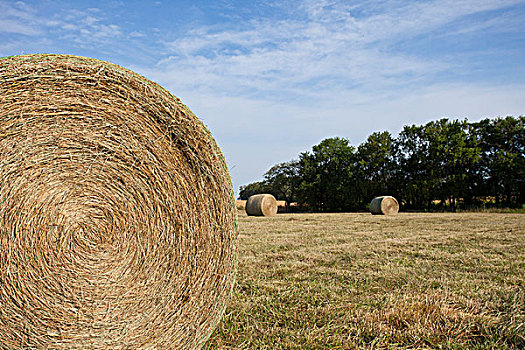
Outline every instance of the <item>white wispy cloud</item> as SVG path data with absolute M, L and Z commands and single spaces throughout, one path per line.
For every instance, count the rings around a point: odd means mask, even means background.
M 123 32 L 120 26 L 109 21 L 101 10 L 97 8 L 91 8 L 84 10 L 70 9 L 56 15 L 53 21 L 50 21 L 46 24 L 54 29 L 62 39 L 70 40 L 81 46 L 100 45 L 105 45 L 123 36 Z
M 21 22 L 11 19 L 0 19 L 0 32 L 27 35 L 35 35 L 40 34 L 38 30 L 30 25 L 19 23 Z
M 35 14 L 33 9 L 22 2 L 16 2 L 12 3 L 0 1 L 0 33 L 21 34 L 21 35 L 32 36 L 42 33 L 38 27 L 38 22 L 36 19 Z
M 367 41 L 388 40 L 395 39 L 400 36 L 404 38 L 423 34 L 467 16 L 478 13 L 500 9 L 517 4 L 523 3 L 523 0 L 504 0 L 500 1 L 482 0 L 443 0 L 439 1 L 428 1 L 415 3 L 402 1 L 385 1 L 381 13 L 375 14 L 357 22 L 357 24 L 363 34 L 363 39 Z
M 159 62 L 159 67 L 164 71 L 173 72 L 175 80 L 185 85 L 190 84 L 197 88 L 215 87 L 217 83 L 223 82 L 224 93 L 236 94 L 247 89 L 254 89 L 262 92 L 277 91 L 292 93 L 296 90 L 308 91 L 303 85 L 309 85 L 314 89 L 324 82 L 329 82 L 334 85 L 346 85 L 363 84 L 382 76 L 388 77 L 404 74 L 416 74 L 440 68 L 436 62 L 421 62 L 397 53 L 389 53 L 387 57 L 378 47 L 366 46 L 370 40 L 365 38 L 357 20 L 349 14 L 345 16 L 333 9 L 326 11 L 318 6 L 307 8 L 308 21 L 300 21 L 292 19 L 276 21 L 270 19 L 243 23 L 246 29 L 222 31 L 211 28 L 203 28 L 187 33 L 184 37 L 165 44 L 172 54 L 169 58 Z M 327 17 L 333 17 L 333 21 L 329 21 Z
M 372 86 L 376 89 L 393 84 L 405 84 L 410 81 L 451 69 L 450 62 L 411 56 L 395 48 L 395 43 L 440 28 L 471 14 L 498 9 L 518 3 L 523 1 L 511 0 L 497 2 L 485 0 L 475 1 L 437 1 L 407 4 L 401 1 L 382 1 L 369 16 L 362 17 L 353 15 L 364 3 L 349 7 L 342 2 L 332 1 L 304 1 L 299 8 L 303 13 L 297 16 L 308 20 L 286 19 L 282 20 L 262 19 L 241 23 L 238 30 L 224 30 L 214 27 L 203 27 L 188 32 L 182 37 L 164 44 L 172 55 L 157 64 L 164 74 L 171 75 L 178 84 L 202 89 L 213 88 L 219 83 L 224 93 L 234 94 L 257 91 L 264 93 L 277 90 L 293 94 L 299 90 L 305 92 L 304 87 L 320 88 L 327 83 L 342 89 L 351 86 Z
M 35 41 L 41 44 L 45 41 L 49 42 L 52 37 L 58 37 L 59 41 L 74 43 L 79 47 L 100 46 L 105 45 L 123 36 L 123 32 L 120 26 L 111 22 L 103 11 L 97 8 L 90 8 L 82 10 L 66 8 L 45 16 L 38 12 L 31 3 L 17 2 L 6 2 L 0 1 L 0 33 L 15 34 L 24 36 L 16 39 L 21 41 L 19 45 L 23 45 L 30 49 L 35 46 Z M 6 48 L 8 43 L 3 43 Z

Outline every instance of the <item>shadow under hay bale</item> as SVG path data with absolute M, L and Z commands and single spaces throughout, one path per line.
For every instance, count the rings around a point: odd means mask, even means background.
M 399 210 L 399 205 L 397 201 L 394 197 L 390 196 L 381 196 L 373 199 L 370 204 L 370 210 L 372 214 L 377 215 L 396 215 Z
M 278 207 L 277 202 L 274 196 L 270 194 L 258 194 L 249 197 L 246 203 L 245 209 L 248 216 L 272 216 L 277 214 Z
M 119 66 L 88 58 L 60 55 L 29 55 L 0 59 L 0 347 L 12 349 L 42 348 L 63 349 L 193 349 L 201 347 L 218 323 L 231 293 L 236 263 L 237 236 L 236 213 L 230 177 L 222 154 L 208 130 L 182 102 L 155 83 Z

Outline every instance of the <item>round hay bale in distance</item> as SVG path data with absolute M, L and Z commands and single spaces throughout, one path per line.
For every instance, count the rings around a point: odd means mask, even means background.
M 244 200 L 236 200 L 236 207 L 238 211 L 244 211 L 246 206 L 246 202 L 248 201 Z
M 248 216 L 272 216 L 277 214 L 278 207 L 277 202 L 274 196 L 270 194 L 256 194 L 258 195 L 253 195 L 248 198 L 245 209 Z
M 10 349 L 199 349 L 219 322 L 231 293 L 236 265 L 237 239 L 237 218 L 230 176 L 223 155 L 206 127 L 181 101 L 153 82 L 119 66 L 94 59 L 62 55 L 29 55 L 0 58 L 0 345 Z
M 396 215 L 399 210 L 399 205 L 397 201 L 394 197 L 390 196 L 381 196 L 373 199 L 370 204 L 370 210 L 372 214 L 377 215 Z

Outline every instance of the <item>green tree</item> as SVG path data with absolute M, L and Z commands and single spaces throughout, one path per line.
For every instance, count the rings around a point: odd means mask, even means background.
M 357 208 L 356 201 L 356 194 L 357 190 L 353 176 L 356 168 L 356 161 L 355 148 L 349 145 L 349 140 L 336 137 L 323 140 L 320 144 L 313 146 L 312 151 L 301 154 L 299 160 L 299 173 L 301 180 L 299 198 L 301 202 L 306 203 L 314 210 L 321 211 L 336 211 L 349 210 Z
M 266 183 L 261 181 L 262 182 L 255 182 L 244 186 L 240 186 L 239 199 L 243 200 L 247 200 L 250 196 L 257 194 L 266 193 L 268 193 L 269 189 Z
M 424 126 L 410 125 L 412 126 L 405 126 L 394 142 L 394 157 L 395 165 L 394 174 L 395 178 L 394 183 L 398 184 L 401 195 L 405 202 L 407 208 L 416 209 L 421 209 L 429 206 L 432 200 L 432 195 L 429 189 L 431 180 L 428 163 L 429 161 L 429 143 L 424 134 Z
M 344 138 L 327 138 L 307 152 L 301 153 L 298 160 L 278 164 L 267 171 L 262 182 L 258 182 L 241 187 L 240 198 L 247 199 L 251 194 L 270 193 L 288 203 L 295 200 L 308 206 L 315 211 L 337 211 L 363 209 L 373 196 L 388 193 L 400 198 L 407 209 L 434 209 L 434 200 L 440 200 L 441 205 L 455 210 L 458 205 L 473 206 L 487 196 L 495 196 L 497 205 L 515 206 L 525 202 L 525 117 L 509 117 L 492 120 L 487 119 L 472 124 L 465 120 L 449 120 L 445 118 L 422 125 L 405 126 L 395 140 L 387 131 L 373 133 L 356 149 Z
M 391 183 L 393 176 L 394 167 L 393 156 L 393 144 L 394 140 L 388 131 L 382 132 L 375 132 L 370 135 L 365 142 L 359 145 L 357 150 L 358 166 L 357 176 L 356 177 L 361 189 L 363 200 L 367 203 L 375 196 L 392 193 L 392 188 Z
M 457 120 L 450 121 L 446 118 L 441 120 L 429 122 L 424 127 L 424 137 L 428 142 L 428 154 L 429 158 L 426 163 L 428 176 L 427 183 L 430 186 L 429 191 L 432 199 L 441 199 L 441 203 L 444 204 L 447 198 L 452 209 L 455 210 L 459 199 L 471 203 L 472 201 L 474 180 L 477 166 L 481 158 L 481 150 L 477 146 L 475 137 L 471 137 L 469 123 L 465 120 L 461 121 Z
M 267 171 L 264 176 L 264 181 L 270 193 L 271 193 L 277 198 L 285 201 L 287 209 L 290 210 L 290 203 L 296 201 L 297 192 L 300 184 L 299 167 L 299 161 L 295 160 L 277 164 Z
M 492 120 L 485 119 L 476 124 L 479 136 L 482 153 L 482 172 L 485 184 L 486 191 L 496 199 L 496 205 L 502 205 L 509 206 L 516 205 L 524 202 L 525 154 L 525 117 L 514 118 L 509 117 Z

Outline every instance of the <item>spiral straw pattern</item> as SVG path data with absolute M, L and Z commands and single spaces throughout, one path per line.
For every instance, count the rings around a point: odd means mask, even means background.
M 207 129 L 181 101 L 156 84 L 122 67 L 94 59 L 63 55 L 29 55 L 0 58 L 0 349 L 46 348 L 59 349 L 191 349 L 201 348 L 219 321 L 231 293 L 236 265 L 237 219 L 230 176 L 222 154 Z

